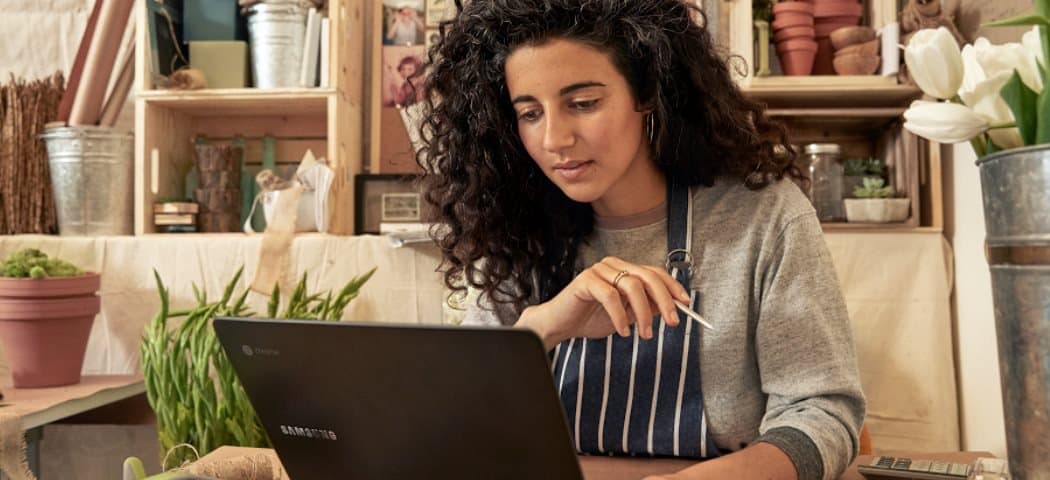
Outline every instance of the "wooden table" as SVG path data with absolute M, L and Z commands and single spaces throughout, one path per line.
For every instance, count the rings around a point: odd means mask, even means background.
M 695 463 L 687 460 L 665 459 L 646 459 L 614 457 L 579 456 L 580 465 L 586 479 L 601 480 L 639 480 L 647 475 L 673 473 Z M 887 452 L 883 455 L 966 463 L 972 463 L 977 457 L 992 457 L 993 455 L 987 452 L 910 453 L 906 452 Z M 220 460 L 242 456 L 256 455 L 261 453 L 277 457 L 272 450 L 251 448 L 224 446 L 201 458 L 199 462 Z M 845 480 L 866 480 L 856 469 L 857 464 L 870 462 L 872 456 L 861 455 L 840 479 Z
M 0 415 L 17 415 L 21 417 L 22 429 L 26 432 L 27 462 L 33 473 L 39 474 L 39 442 L 42 437 L 42 429 L 45 425 L 141 395 L 145 394 L 145 385 L 141 375 L 84 375 L 80 384 L 47 388 L 19 389 L 13 388 L 8 381 L 0 387 L 4 397 L 0 404 Z

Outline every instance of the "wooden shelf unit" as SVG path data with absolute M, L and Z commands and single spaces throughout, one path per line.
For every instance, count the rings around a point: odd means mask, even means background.
M 318 157 L 324 156 L 336 173 L 328 200 L 331 209 L 330 234 L 353 234 L 353 176 L 360 171 L 363 163 L 364 79 L 364 43 L 366 30 L 363 1 L 355 0 L 330 0 L 328 8 L 330 23 L 328 88 L 297 88 L 263 89 L 248 88 L 183 91 L 155 89 L 151 70 L 149 30 L 145 3 L 140 3 L 136 13 L 136 85 L 135 109 L 136 125 L 135 158 L 135 233 L 139 235 L 156 233 L 152 218 L 152 204 L 159 198 L 180 197 L 184 187 L 184 175 L 193 160 L 192 140 L 201 135 L 222 142 L 239 135 L 251 139 L 268 135 L 278 138 L 278 152 L 300 156 L 310 147 Z

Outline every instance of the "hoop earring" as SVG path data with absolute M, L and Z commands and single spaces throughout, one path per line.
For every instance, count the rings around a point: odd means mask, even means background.
M 655 116 L 652 112 L 646 116 L 646 128 L 649 141 L 650 145 L 654 142 L 655 128 Z

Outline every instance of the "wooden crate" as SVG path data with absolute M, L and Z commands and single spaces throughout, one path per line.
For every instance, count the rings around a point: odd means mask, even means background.
M 842 159 L 854 157 L 874 157 L 882 159 L 887 165 L 890 183 L 912 201 L 909 218 L 904 222 L 897 224 L 824 223 L 825 229 L 930 229 L 939 230 L 944 227 L 941 202 L 940 147 L 903 130 L 901 117 L 904 107 L 886 107 L 882 108 L 825 108 L 803 109 L 770 109 L 770 115 L 782 120 L 788 125 L 793 143 L 801 147 L 810 143 L 835 143 L 842 146 Z
M 139 8 L 136 17 L 136 79 L 140 89 L 136 96 L 136 144 L 135 233 L 140 234 L 156 233 L 152 220 L 152 204 L 160 198 L 181 196 L 184 189 L 184 175 L 192 161 L 192 140 L 199 135 L 222 141 L 240 135 L 249 139 L 249 153 L 254 147 L 252 141 L 267 135 L 277 138 L 282 155 L 296 159 L 309 147 L 319 157 L 325 157 L 336 172 L 328 204 L 333 206 L 330 233 L 353 234 L 353 175 L 361 171 L 364 150 L 362 144 L 364 83 L 364 4 L 356 0 L 333 0 L 329 2 L 330 36 L 329 88 L 256 89 L 252 88 L 176 91 L 153 88 L 146 8 Z

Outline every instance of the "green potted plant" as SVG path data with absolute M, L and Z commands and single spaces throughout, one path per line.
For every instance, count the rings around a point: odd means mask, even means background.
M 1050 78 L 1050 0 L 1034 0 L 1032 12 L 992 23 L 987 26 L 1030 26 L 1019 42 L 994 45 L 982 37 L 961 49 L 948 29 L 919 30 L 910 39 L 903 53 L 909 72 L 923 92 L 936 101 L 915 101 L 904 114 L 904 127 L 915 134 L 942 143 L 970 142 L 978 158 L 986 233 L 986 254 L 990 267 L 994 303 L 1006 433 L 1010 469 L 1015 478 L 1045 478 L 1044 473 L 1050 471 L 1050 417 L 1045 407 L 1050 401 L 1050 343 L 1045 341 L 1050 323 L 1050 209 L 1050 89 L 1046 85 Z
M 847 198 L 854 196 L 853 193 L 857 187 L 863 187 L 865 178 L 877 178 L 884 179 L 885 166 L 882 160 L 877 158 L 848 158 L 843 163 L 844 170 L 843 185 L 843 192 L 846 192 Z
M 95 316 L 100 310 L 100 299 L 96 294 L 100 285 L 99 273 L 85 272 L 65 260 L 50 257 L 35 248 L 19 250 L 5 258 L 0 266 L 0 337 L 11 372 L 13 384 L 16 388 L 49 387 L 79 383 L 88 339 Z
M 183 464 L 224 445 L 256 447 L 269 447 L 270 443 L 263 428 L 211 326 L 213 318 L 217 316 L 255 317 L 246 304 L 249 288 L 234 296 L 234 289 L 242 274 L 243 267 L 227 284 L 221 297 L 212 301 L 193 284 L 197 305 L 191 309 L 171 311 L 169 293 L 159 275 L 154 272 L 162 307 L 147 325 L 141 345 L 141 360 L 148 401 L 156 416 L 163 466 Z M 374 273 L 374 269 L 352 279 L 338 292 L 308 294 L 305 272 L 283 307 L 280 290 L 275 286 L 267 305 L 266 318 L 307 319 L 339 321 L 345 308 Z
M 853 223 L 886 223 L 901 222 L 907 219 L 909 211 L 910 200 L 906 198 L 895 198 L 896 193 L 894 187 L 885 185 L 883 178 L 873 177 L 865 177 L 861 186 L 856 187 L 853 191 L 854 198 L 844 198 L 847 221 Z

